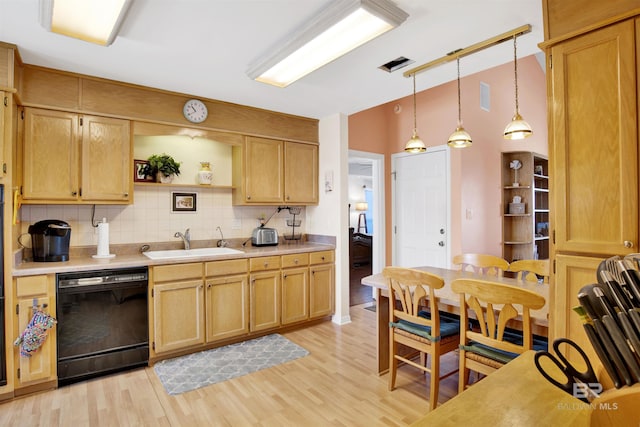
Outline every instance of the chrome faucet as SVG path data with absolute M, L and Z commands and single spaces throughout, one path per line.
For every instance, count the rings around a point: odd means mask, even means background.
M 228 246 L 228 242 L 225 240 L 220 226 L 219 226 L 215 229 L 219 231 L 221 236 L 221 240 L 218 240 L 217 245 L 217 247 L 226 247 Z
M 180 232 L 175 232 L 174 237 L 183 239 L 184 244 L 184 249 L 189 251 L 190 247 L 190 230 L 191 229 L 187 228 L 184 234 Z

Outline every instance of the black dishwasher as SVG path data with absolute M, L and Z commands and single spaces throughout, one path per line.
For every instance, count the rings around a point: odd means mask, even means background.
M 130 268 L 57 274 L 57 361 L 59 386 L 124 370 L 147 365 L 149 354 L 148 325 L 148 267 Z

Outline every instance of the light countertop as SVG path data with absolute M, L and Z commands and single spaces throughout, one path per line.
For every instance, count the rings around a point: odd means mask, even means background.
M 116 256 L 112 258 L 102 259 L 92 258 L 91 254 L 87 253 L 74 254 L 73 248 L 71 248 L 69 261 L 59 262 L 37 262 L 29 261 L 20 263 L 13 267 L 13 277 L 23 276 L 106 269 L 115 269 L 132 267 L 177 264 L 234 259 L 251 258 L 265 256 L 275 256 L 307 252 L 315 252 L 335 249 L 335 245 L 326 243 L 304 242 L 282 243 L 276 246 L 253 247 L 249 244 L 245 247 L 232 245 L 228 247 L 244 251 L 243 253 L 170 259 L 153 260 L 140 253 L 131 253 L 131 250 L 122 251 L 122 254 L 115 250 Z

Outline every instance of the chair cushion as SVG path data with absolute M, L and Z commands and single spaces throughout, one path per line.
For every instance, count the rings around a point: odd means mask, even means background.
M 439 311 L 439 313 L 441 321 L 445 319 L 451 320 L 460 322 L 459 321 L 460 317 L 456 314 L 447 312 Z M 418 316 L 430 319 L 430 312 L 425 310 L 421 310 L 420 312 L 419 310 Z
M 398 328 L 410 333 L 420 336 L 434 342 L 438 341 L 443 338 L 459 334 L 460 328 L 459 321 L 448 319 L 441 319 L 440 324 L 440 337 L 435 337 L 431 335 L 431 327 L 417 324 L 403 320 L 399 320 L 398 322 L 390 322 L 390 327 Z
M 518 354 L 501 350 L 472 341 L 467 345 L 461 345 L 460 349 L 481 355 L 505 364 L 517 357 Z M 517 345 L 522 345 L 523 340 L 523 336 L 521 331 L 510 329 L 506 329 L 504 335 L 504 340 Z M 538 351 L 546 351 L 548 348 L 548 339 L 545 337 L 534 335 L 532 349 Z

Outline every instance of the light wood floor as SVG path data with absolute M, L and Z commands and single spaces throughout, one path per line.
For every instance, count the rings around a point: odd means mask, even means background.
M 284 334 L 287 338 L 308 350 L 311 355 L 285 364 L 179 395 L 169 397 L 151 367 L 75 384 L 51 391 L 21 398 L 0 404 L 0 426 L 9 426 L 235 426 L 407 426 L 428 412 L 428 378 L 410 366 L 400 367 L 394 392 L 388 392 L 387 375 L 380 377 L 376 374 L 376 342 L 375 313 L 357 305 L 350 308 L 352 323 L 341 326 L 329 322 Z M 457 388 L 457 374 L 440 382 L 440 404 L 455 395 Z M 443 373 L 457 367 L 457 354 L 452 353 L 443 357 Z

